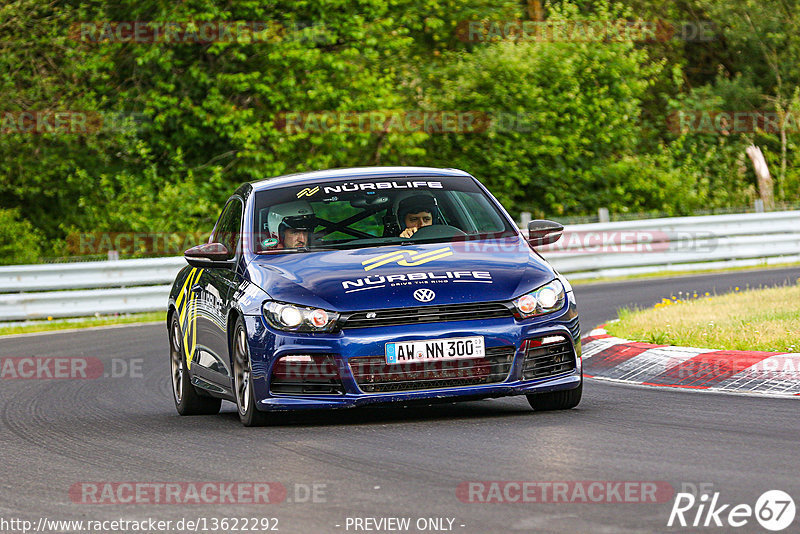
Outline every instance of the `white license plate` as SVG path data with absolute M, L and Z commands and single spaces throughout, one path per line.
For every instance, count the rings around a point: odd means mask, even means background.
M 413 362 L 438 361 L 472 358 L 483 358 L 485 354 L 484 338 L 480 336 L 464 337 L 428 340 L 416 340 L 400 342 L 392 342 L 385 345 L 386 364 L 399 364 Z

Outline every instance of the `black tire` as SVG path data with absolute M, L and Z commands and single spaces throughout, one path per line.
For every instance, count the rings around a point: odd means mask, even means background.
M 267 425 L 269 419 L 268 414 L 257 409 L 253 391 L 253 381 L 248 346 L 246 340 L 246 329 L 240 316 L 235 323 L 233 338 L 231 342 L 233 372 L 234 376 L 234 394 L 241 423 L 247 427 Z
M 532 408 L 537 411 L 543 411 L 564 410 L 576 407 L 580 402 L 582 395 L 583 380 L 580 385 L 574 389 L 526 395 L 529 403 Z
M 170 321 L 170 364 L 173 398 L 178 413 L 183 416 L 196 415 L 211 415 L 219 413 L 221 405 L 221 399 L 211 397 L 200 394 L 195 387 L 191 384 L 185 352 L 183 346 L 181 329 L 176 312 L 171 314 Z

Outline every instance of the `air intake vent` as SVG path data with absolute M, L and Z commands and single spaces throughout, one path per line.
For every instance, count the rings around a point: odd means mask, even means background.
M 575 367 L 575 355 L 571 341 L 564 335 L 559 334 L 525 341 L 525 356 L 523 366 L 523 380 L 530 380 L 550 377 L 572 371 Z
M 343 394 L 344 392 L 340 376 L 335 359 L 332 355 L 288 355 L 280 358 L 273 368 L 270 384 L 270 390 L 273 394 L 296 395 L 331 394 Z

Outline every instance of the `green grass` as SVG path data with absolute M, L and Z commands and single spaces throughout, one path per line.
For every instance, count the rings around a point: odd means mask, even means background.
M 724 295 L 693 294 L 683 300 L 676 298 L 664 299 L 652 308 L 642 310 L 630 309 L 619 310 L 619 321 L 608 324 L 606 328 L 610 335 L 631 340 L 658 344 L 727 350 L 754 350 L 788 352 L 800 352 L 800 285 L 741 291 L 737 287 L 735 292 Z
M 40 332 L 114 325 L 155 322 L 166 322 L 166 312 L 146 312 L 148 313 L 129 314 L 114 316 L 105 316 L 70 319 L 27 321 L 18 325 L 10 325 L 0 326 L 0 335 L 7 335 Z

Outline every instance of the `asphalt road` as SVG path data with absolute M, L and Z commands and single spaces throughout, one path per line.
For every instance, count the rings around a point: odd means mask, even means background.
M 674 499 L 671 495 L 657 503 L 469 503 L 456 496 L 460 484 L 471 481 L 664 481 L 677 491 L 702 485 L 720 493 L 719 503 L 753 505 L 764 490 L 779 489 L 788 492 L 800 504 L 800 473 L 797 441 L 800 431 L 797 401 L 632 387 L 588 380 L 581 405 L 571 412 L 532 413 L 523 397 L 421 407 L 375 408 L 285 416 L 268 428 L 246 429 L 239 424 L 233 405 L 224 402 L 222 415 L 182 418 L 174 411 L 169 384 L 166 329 L 162 326 L 147 325 L 0 339 L 0 357 L 56 356 L 98 358 L 109 375 L 89 380 L 2 380 L 0 387 L 0 470 L 0 532 L 15 532 L 3 519 L 115 520 L 275 517 L 280 533 L 389 532 L 393 530 L 355 529 L 354 518 L 411 517 L 411 532 L 655 532 L 684 530 L 666 527 Z M 82 482 L 207 482 L 278 482 L 288 489 L 287 502 L 262 505 L 240 504 L 82 504 L 69 490 Z M 584 329 L 612 318 L 617 308 L 630 305 L 648 306 L 679 291 L 727 292 L 728 288 L 778 284 L 800 278 L 800 268 L 575 286 Z M 452 530 L 416 529 L 418 518 L 452 518 Z M 752 519 L 736 532 L 766 532 Z M 316 499 L 307 499 L 307 489 L 317 484 Z M 788 532 L 800 530 L 797 518 Z M 696 507 L 685 517 L 693 521 Z

